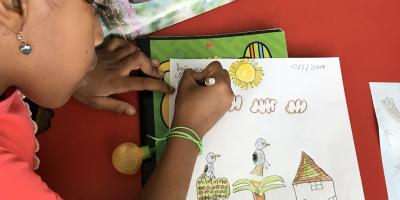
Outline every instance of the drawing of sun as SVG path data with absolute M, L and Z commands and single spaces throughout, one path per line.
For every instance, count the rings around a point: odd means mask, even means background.
M 230 77 L 234 84 L 244 90 L 246 90 L 257 87 L 260 84 L 263 79 L 264 73 L 263 68 L 258 65 L 258 63 L 254 62 L 251 63 L 249 60 L 245 59 L 246 60 L 240 60 L 235 62 L 231 64 L 229 71 Z

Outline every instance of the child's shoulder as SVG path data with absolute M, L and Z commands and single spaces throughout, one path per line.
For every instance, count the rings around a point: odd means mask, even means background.
M 23 101 L 24 95 L 20 92 L 18 90 L 14 90 L 11 94 L 7 96 L 4 100 L 0 101 L 0 145 L 9 149 L 21 152 L 22 149 L 28 149 L 33 148 L 34 142 L 34 134 L 35 126 L 31 120 L 30 116 L 30 112 L 27 104 Z

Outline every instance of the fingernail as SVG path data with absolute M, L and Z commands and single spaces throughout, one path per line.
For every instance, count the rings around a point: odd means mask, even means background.
M 136 111 L 132 108 L 130 108 L 126 110 L 126 114 L 129 115 L 135 115 Z
M 153 66 L 157 67 L 160 66 L 160 61 L 156 59 L 152 59 L 152 62 Z

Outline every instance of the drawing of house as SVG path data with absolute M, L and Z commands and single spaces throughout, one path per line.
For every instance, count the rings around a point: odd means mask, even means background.
M 305 152 L 302 152 L 301 161 L 297 173 L 293 182 L 293 186 L 296 197 L 296 200 L 337 200 L 334 182 L 332 178 L 314 162 L 314 160 L 308 156 Z

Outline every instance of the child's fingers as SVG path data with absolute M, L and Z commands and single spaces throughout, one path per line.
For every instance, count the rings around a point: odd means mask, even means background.
M 201 72 L 197 72 L 192 69 L 186 69 L 183 75 L 181 82 L 185 85 L 193 84 L 198 82 L 199 81 L 204 81 L 208 78 L 213 78 L 215 79 L 217 83 L 215 84 L 219 84 L 223 82 L 230 82 L 229 74 L 226 70 L 222 68 L 222 65 L 218 62 L 212 62 L 202 71 Z
M 216 84 L 220 84 L 222 80 L 223 81 L 226 82 L 230 80 L 229 77 L 229 73 L 224 69 L 223 68 L 220 62 L 216 61 L 215 61 L 211 63 L 203 70 L 203 72 L 202 73 L 204 77 L 204 79 L 209 78 L 215 78 L 216 80 Z
M 159 60 L 155 59 L 151 59 L 151 62 L 154 67 L 159 67 L 161 63 Z
M 225 69 L 222 71 L 224 71 L 224 75 L 227 81 L 230 82 L 231 78 L 230 80 L 230 76 L 229 72 Z
M 112 38 L 108 43 L 105 48 L 106 50 L 111 51 L 115 51 L 115 50 L 123 47 L 129 44 L 129 42 L 123 39 L 119 38 Z
M 159 68 L 161 64 L 161 62 L 157 59 L 151 59 L 149 58 L 153 66 L 157 71 L 161 78 L 164 78 L 165 74 L 165 71 L 160 70 Z
M 141 50 L 137 47 L 133 45 L 129 44 L 122 48 L 118 49 L 114 52 L 113 53 L 113 59 L 118 60 L 120 60 L 137 52 Z
M 153 67 L 153 64 L 150 59 L 148 59 L 146 55 L 139 51 L 127 57 L 122 60 L 121 61 L 121 66 L 122 66 L 120 71 L 122 75 L 126 75 L 130 73 L 133 70 L 139 70 L 139 69 L 145 74 L 151 77 L 158 78 L 162 78 L 162 74 L 160 73 L 156 67 Z
M 191 74 L 192 77 L 197 81 L 201 81 L 206 79 L 207 78 L 212 77 L 216 74 L 218 73 L 222 73 L 223 71 L 223 69 L 221 63 L 217 61 L 215 61 L 211 63 L 203 70 L 204 71 L 198 72 L 193 71 Z
M 126 78 L 121 78 L 114 87 L 116 91 L 112 92 L 115 93 L 123 93 L 131 91 L 156 91 L 165 93 L 169 94 L 174 92 L 176 90 L 170 86 L 162 80 L 144 77 L 124 77 Z
M 140 57 L 136 60 L 135 60 L 140 67 L 140 70 L 145 74 L 152 77 L 157 78 L 163 78 L 163 73 L 159 72 L 157 67 L 161 64 L 155 60 L 150 59 L 143 53 L 141 53 L 137 56 Z
M 185 69 L 184 73 L 183 74 L 179 84 L 184 87 L 189 86 L 197 85 L 199 84 L 195 81 L 200 81 L 204 80 L 204 76 L 203 73 L 194 71 L 195 70 L 188 68 L 190 69 Z
M 91 105 L 97 109 L 102 110 L 109 111 L 121 114 L 133 115 L 136 114 L 136 110 L 135 107 L 128 103 L 111 97 L 94 97 L 93 101 L 92 99 L 93 105 Z
M 187 69 L 186 71 L 185 69 L 185 72 L 188 71 L 191 77 L 196 81 L 202 81 L 206 79 L 207 77 L 207 72 L 203 71 L 201 72 L 197 72 L 191 69 Z
M 120 69 L 120 73 L 125 76 L 128 72 L 129 73 L 134 70 L 138 70 L 140 69 L 143 62 L 146 64 L 146 62 L 149 63 L 149 61 L 144 59 L 143 58 L 142 52 L 135 52 L 135 53 L 128 56 L 120 60 L 119 65 Z

